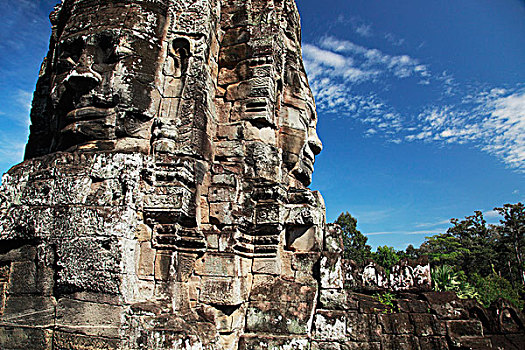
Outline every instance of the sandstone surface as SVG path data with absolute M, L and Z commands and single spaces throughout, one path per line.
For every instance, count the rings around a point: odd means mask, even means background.
M 323 147 L 316 133 L 317 114 L 302 61 L 300 19 L 294 0 L 64 0 L 51 15 L 52 30 L 49 52 L 42 66 L 31 110 L 31 130 L 24 161 L 4 175 L 0 195 L 0 349 L 255 349 L 465 349 L 470 348 L 523 349 L 524 321 L 522 314 L 504 302 L 487 311 L 474 302 L 431 292 L 428 263 L 403 262 L 389 278 L 375 265 L 360 267 L 342 259 L 342 243 L 338 227 L 326 224 L 322 195 L 309 189 L 314 161 Z M 390 289 L 399 294 L 393 308 L 380 303 L 372 294 Z

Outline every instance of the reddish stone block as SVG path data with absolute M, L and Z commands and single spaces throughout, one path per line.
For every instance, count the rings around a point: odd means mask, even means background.
M 378 315 L 378 320 L 382 327 L 384 333 L 391 334 L 412 334 L 414 331 L 414 326 L 410 322 L 409 315 L 401 313 L 394 313 L 392 314 L 382 314 Z
M 420 337 L 419 342 L 421 350 L 445 350 L 449 349 L 448 344 L 445 337 Z
M 419 349 L 419 344 L 418 340 L 415 336 L 409 335 L 381 335 L 381 350 L 410 350 Z
M 483 330 L 481 322 L 474 320 L 452 320 L 446 322 L 447 328 L 447 332 L 448 336 L 452 338 L 456 338 L 468 336 L 483 336 Z
M 444 321 L 438 320 L 435 315 L 427 314 L 411 314 L 410 317 L 414 326 L 416 336 L 420 336 L 425 337 L 429 336 L 446 335 L 446 327 Z

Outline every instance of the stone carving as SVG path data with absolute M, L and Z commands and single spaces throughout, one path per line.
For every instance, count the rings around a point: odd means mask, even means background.
M 453 312 L 468 310 L 458 301 L 450 310 L 429 299 L 428 305 L 402 297 L 399 319 L 375 315 L 379 303 L 371 297 L 344 288 L 359 278 L 341 258 L 342 248 L 338 227 L 326 225 L 322 195 L 309 189 L 315 157 L 323 148 L 316 133 L 317 114 L 301 58 L 299 15 L 294 0 L 65 0 L 51 16 L 53 33 L 34 96 L 26 161 L 12 168 L 3 178 L 0 199 L 0 343 L 2 349 L 347 349 L 367 347 L 402 348 L 391 344 L 420 344 L 421 348 L 446 348 L 449 341 L 497 341 L 479 336 L 479 322 Z M 505 326 L 491 328 L 494 333 L 523 334 L 523 325 L 518 312 L 506 306 Z M 415 273 L 407 267 L 392 283 L 408 290 L 407 283 L 425 275 L 426 269 Z M 451 334 L 447 339 L 441 324 L 447 320 L 473 322 L 467 331 L 447 321 Z M 435 333 L 417 331 L 420 327 L 438 327 Z M 424 318 L 429 307 L 436 311 L 430 319 Z

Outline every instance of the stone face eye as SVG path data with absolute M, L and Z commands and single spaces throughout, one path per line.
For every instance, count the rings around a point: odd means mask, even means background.
M 97 48 L 96 52 L 95 63 L 102 64 L 114 64 L 118 62 L 121 57 L 117 54 L 116 50 L 117 46 L 117 42 L 116 38 L 108 34 L 100 36 L 97 41 Z
M 82 39 L 78 38 L 77 39 L 69 40 L 63 42 L 59 45 L 58 52 L 58 57 L 56 65 L 57 67 L 57 73 L 60 74 L 64 73 L 72 69 L 79 61 L 83 51 L 85 47 L 85 44 Z

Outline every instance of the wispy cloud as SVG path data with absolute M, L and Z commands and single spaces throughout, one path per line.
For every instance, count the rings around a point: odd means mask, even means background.
M 329 36 L 321 39 L 319 44 L 323 49 L 342 54 L 346 54 L 351 57 L 363 67 L 373 67 L 380 72 L 384 73 L 388 72 L 400 78 L 406 78 L 410 76 L 419 76 L 424 78 L 429 77 L 430 73 L 425 65 L 421 64 L 418 60 L 407 55 L 390 55 L 374 48 L 369 48 L 359 45 L 347 40 L 342 40 Z
M 415 227 L 422 228 L 428 228 L 450 224 L 450 219 L 443 219 L 445 220 L 440 220 L 435 222 L 417 223 L 416 222 Z
M 372 35 L 372 28 L 370 24 L 359 24 L 355 29 L 356 33 L 364 37 L 371 37 Z
M 463 86 L 447 71 L 438 72 L 432 71 L 429 65 L 408 54 L 392 55 L 375 48 L 366 47 L 347 40 L 341 40 L 332 36 L 325 36 L 314 44 L 310 43 L 304 44 L 304 59 L 319 110 L 355 118 L 368 125 L 365 136 L 382 135 L 390 142 L 396 143 L 407 142 L 435 142 L 443 144 L 469 144 L 497 157 L 508 166 L 525 173 L 525 90 L 524 85 L 504 88 L 479 88 L 475 86 Z M 391 87 L 387 84 L 399 84 L 437 91 L 427 103 L 420 105 L 408 112 L 402 108 L 381 96 L 380 92 L 388 91 Z M 404 91 L 400 90 L 396 97 L 402 99 Z
M 498 212 L 494 210 L 491 210 L 484 212 L 483 215 L 485 219 L 490 219 L 499 218 L 500 216 L 499 212 Z
M 397 36 L 392 33 L 386 33 L 384 36 L 385 39 L 390 43 L 395 46 L 400 46 L 404 44 L 405 43 L 405 39 L 397 37 Z
M 307 43 L 303 44 L 303 54 L 312 89 L 316 97 L 317 106 L 320 111 L 335 112 L 339 114 L 356 116 L 363 122 L 371 125 L 366 134 L 370 136 L 379 133 L 383 135 L 388 135 L 391 142 L 400 143 L 402 138 L 395 136 L 403 129 L 401 116 L 396 110 L 381 100 L 375 92 L 370 92 L 365 94 L 356 92 L 355 87 L 364 84 L 380 84 L 387 78 L 400 80 L 415 76 L 420 82 L 428 79 L 432 76 L 426 65 L 407 55 L 389 55 L 379 50 L 362 46 L 352 42 L 331 37 L 324 37 L 316 44 Z
M 437 106 L 430 106 L 418 116 L 417 120 L 420 127 L 416 131 L 405 136 L 406 141 L 440 142 L 458 144 L 472 143 L 483 150 L 499 158 L 510 167 L 525 172 L 525 89 L 510 91 L 503 89 L 491 89 L 487 91 L 482 91 L 474 95 L 468 95 L 459 105 Z
M 403 235 L 425 235 L 430 236 L 445 232 L 442 230 L 417 230 L 415 231 L 387 231 L 375 232 L 365 233 L 366 236 L 387 235 L 398 235 L 396 236 Z
M 340 68 L 352 64 L 352 60 L 336 53 L 329 51 L 321 49 L 313 45 L 305 44 L 303 47 L 303 54 L 304 58 L 311 61 L 311 63 L 322 65 L 335 68 Z
M 30 122 L 29 115 L 33 96 L 32 92 L 25 91 L 20 89 L 15 89 L 13 92 L 9 93 L 8 99 L 13 102 L 3 106 L 9 109 L 0 111 L 0 119 L 8 119 L 10 122 L 14 122 L 16 126 L 26 129 L 29 127 Z
M 23 160 L 23 156 L 25 147 L 25 140 L 22 138 L 15 138 L 11 135 L 7 135 L 4 133 L 0 133 L 0 158 L 2 159 L 2 163 L 7 163 L 14 164 L 19 162 Z

